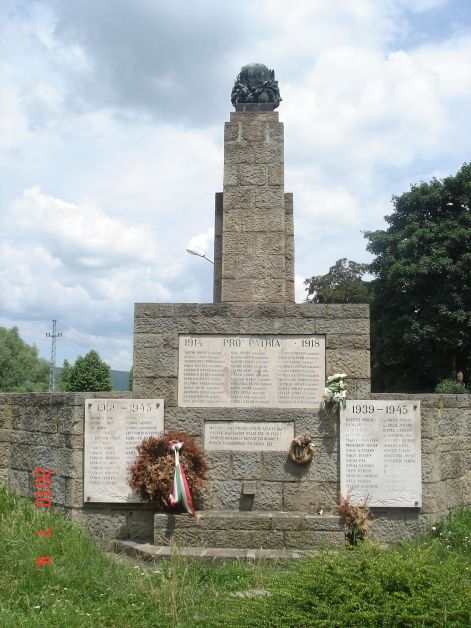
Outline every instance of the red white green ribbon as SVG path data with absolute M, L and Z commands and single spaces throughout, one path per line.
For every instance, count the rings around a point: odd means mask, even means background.
M 173 486 L 171 495 L 169 496 L 170 504 L 173 507 L 179 503 L 181 503 L 190 514 L 195 515 L 195 513 L 189 488 L 183 467 L 180 463 L 179 456 L 179 452 L 183 445 L 183 443 L 176 441 L 169 441 L 169 447 L 175 454 L 175 469 Z

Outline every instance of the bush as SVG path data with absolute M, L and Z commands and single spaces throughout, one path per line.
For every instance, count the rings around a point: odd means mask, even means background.
M 435 390 L 436 393 L 445 394 L 465 394 L 469 392 L 465 385 L 457 380 L 448 378 L 442 380 L 436 385 Z

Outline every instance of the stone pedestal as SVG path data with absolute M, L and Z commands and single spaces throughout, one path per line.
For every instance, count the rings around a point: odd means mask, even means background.
M 176 543 L 187 546 L 199 546 L 219 548 L 269 548 L 308 549 L 326 545 L 341 545 L 346 542 L 341 518 L 337 516 L 325 516 L 309 515 L 304 512 L 271 512 L 203 511 L 197 513 L 195 518 L 183 515 L 156 514 L 154 518 L 154 544 L 159 547 Z
M 206 451 L 210 470 L 204 493 L 204 507 L 210 509 L 317 512 L 321 507 L 327 512 L 337 501 L 339 481 L 338 417 L 322 411 L 320 401 L 286 407 L 275 397 L 270 405 L 233 406 L 219 407 L 203 402 L 198 406 L 189 406 L 179 390 L 179 380 L 184 376 L 185 360 L 180 360 L 182 338 L 213 335 L 217 337 L 226 336 L 229 341 L 243 335 L 253 335 L 257 341 L 262 335 L 268 339 L 288 339 L 294 335 L 324 337 L 323 357 L 327 374 L 345 370 L 349 375 L 349 396 L 356 399 L 368 399 L 370 392 L 369 311 L 367 305 L 273 304 L 253 304 L 136 304 L 134 335 L 134 396 L 165 399 L 165 430 L 182 429 L 199 439 L 203 446 L 208 425 L 247 423 L 249 429 L 255 423 L 265 424 L 270 430 L 273 424 L 292 424 L 295 436 L 310 433 L 317 448 L 311 463 L 305 466 L 293 464 L 289 459 L 287 447 L 282 451 L 262 447 L 256 452 L 251 446 L 242 451 L 238 446 L 232 450 Z M 216 367 L 216 360 L 208 357 L 204 344 L 196 349 L 201 352 L 202 366 Z M 208 385 L 217 381 L 215 375 L 208 375 Z M 255 491 L 247 483 L 256 481 Z
M 232 112 L 230 122 L 225 124 L 224 143 L 224 192 L 216 194 L 214 301 L 231 303 L 252 302 L 267 302 L 284 303 L 294 302 L 294 251 L 292 195 L 284 192 L 283 124 L 279 122 L 278 113 L 273 111 L 255 111 L 251 112 Z

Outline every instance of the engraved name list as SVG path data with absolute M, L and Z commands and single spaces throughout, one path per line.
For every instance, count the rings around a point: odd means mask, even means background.
M 185 407 L 255 407 L 306 408 L 318 406 L 322 398 L 325 376 L 325 336 L 310 336 L 216 335 L 180 335 L 179 343 L 178 405 Z

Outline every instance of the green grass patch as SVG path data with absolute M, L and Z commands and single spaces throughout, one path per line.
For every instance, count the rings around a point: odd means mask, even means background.
M 176 557 L 165 563 L 143 567 L 118 561 L 101 550 L 97 542 L 78 526 L 65 519 L 59 512 L 43 512 L 0 486 L 0 546 L 3 552 L 0 567 L 0 625 L 7 628 L 53 626 L 75 627 L 90 626 L 150 627 L 237 626 L 467 626 L 471 625 L 471 511 L 463 509 L 437 525 L 431 534 L 413 543 L 404 543 L 386 552 L 368 542 L 338 551 L 327 550 L 320 556 L 294 564 L 239 564 L 209 565 Z M 233 593 L 262 588 L 269 595 L 247 598 L 236 597 Z M 35 560 L 41 555 L 51 556 L 52 564 L 38 567 Z M 39 537 L 34 531 L 52 529 L 52 537 Z

